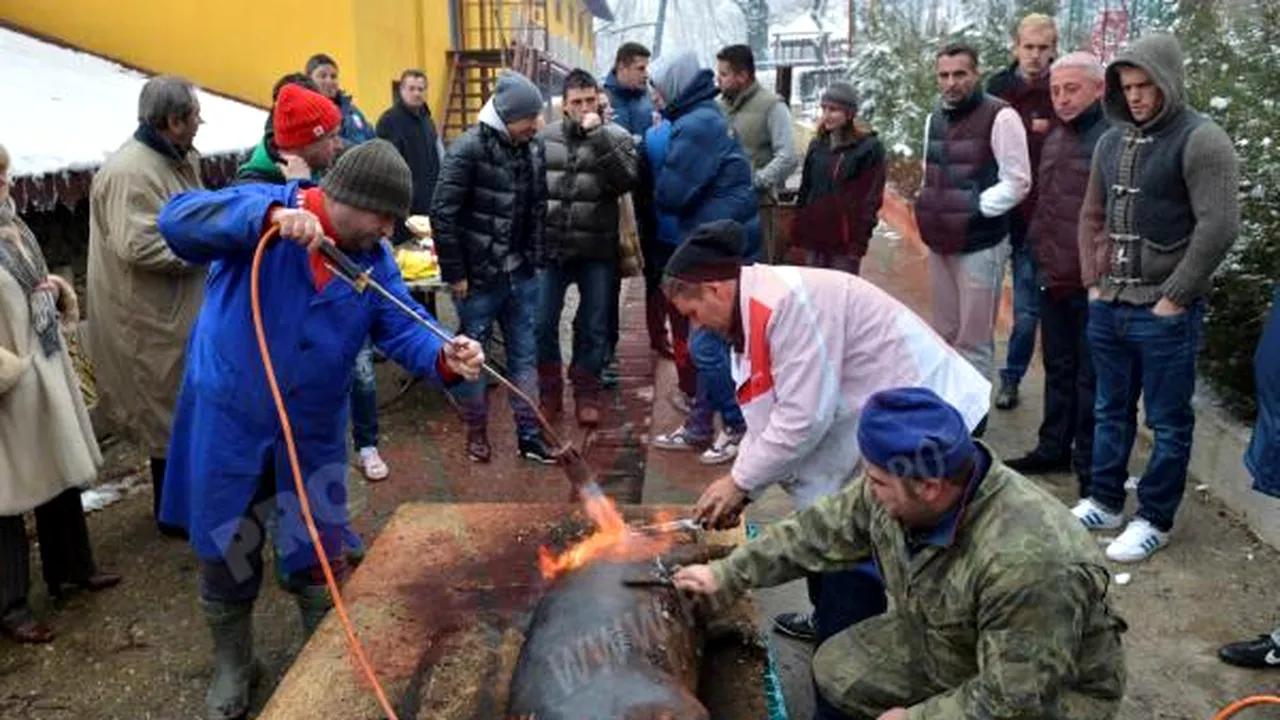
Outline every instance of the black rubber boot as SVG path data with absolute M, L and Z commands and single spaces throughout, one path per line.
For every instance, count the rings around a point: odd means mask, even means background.
M 309 639 L 322 622 L 329 609 L 333 606 L 327 587 L 323 585 L 309 585 L 294 591 L 296 601 L 300 614 L 305 638 Z
M 252 623 L 253 603 L 222 603 L 202 600 L 201 605 L 212 635 L 215 655 L 215 672 L 206 699 L 206 720 L 234 720 L 244 717 L 249 709 L 252 686 L 256 683 L 258 672 L 253 657 L 253 642 Z

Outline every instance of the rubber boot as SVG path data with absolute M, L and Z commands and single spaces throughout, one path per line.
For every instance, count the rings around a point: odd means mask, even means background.
M 244 717 L 249 709 L 252 686 L 255 678 L 255 665 L 253 657 L 252 613 L 253 603 L 224 603 L 202 600 L 201 605 L 213 637 L 215 656 L 215 673 L 206 698 L 206 719 L 211 720 L 234 720 Z
M 304 634 L 304 639 L 309 639 L 322 622 L 326 614 L 333 604 L 326 586 L 322 585 L 308 585 L 294 591 L 296 603 L 300 613 Z

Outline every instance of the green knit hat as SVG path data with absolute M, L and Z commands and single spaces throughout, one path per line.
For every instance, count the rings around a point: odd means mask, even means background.
M 351 148 L 343 153 L 320 183 L 325 194 L 333 200 L 362 210 L 403 218 L 409 214 L 412 197 L 412 175 L 409 167 L 393 144 L 383 139 L 374 139 Z

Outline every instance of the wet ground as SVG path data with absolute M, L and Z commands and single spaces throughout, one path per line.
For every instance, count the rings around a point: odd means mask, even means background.
M 21 647 L 0 639 L 0 719 L 200 718 L 204 692 L 212 669 L 208 637 L 195 601 L 195 565 L 186 544 L 158 538 L 151 523 L 151 494 L 145 491 L 89 516 L 90 528 L 99 564 L 122 573 L 126 582 L 112 591 L 51 604 L 37 578 L 32 604 L 61 633 L 57 643 L 43 647 Z M 1213 653 L 1221 642 L 1254 635 L 1280 623 L 1280 555 L 1257 542 L 1207 494 L 1190 488 L 1171 546 L 1147 564 L 1114 571 L 1131 573 L 1130 583 L 1113 588 L 1118 607 L 1128 622 L 1129 691 L 1121 717 L 1128 719 L 1205 720 L 1231 699 L 1280 687 L 1280 675 L 1237 670 L 1218 663 Z M 401 502 L 556 502 L 565 500 L 568 490 L 561 472 L 515 459 L 515 435 L 503 391 L 494 391 L 491 434 L 496 460 L 489 466 L 472 466 L 462 451 L 463 438 L 452 410 L 440 392 L 417 386 L 381 414 L 383 452 L 393 476 L 379 485 L 352 482 L 357 529 L 370 542 Z M 605 422 L 616 431 L 602 434 L 588 454 L 617 495 L 642 495 L 644 503 L 688 503 L 724 468 L 703 468 L 690 456 L 649 454 L 646 468 L 642 441 L 680 420 L 665 398 L 675 386 L 671 364 L 660 362 L 653 382 L 635 287 L 632 291 L 624 336 L 624 381 Z M 290 599 L 268 581 L 256 612 L 256 645 L 268 672 L 254 696 L 260 709 L 300 648 L 300 624 Z M 927 312 L 928 286 L 920 252 L 892 237 L 879 236 L 864 266 L 864 274 L 922 312 Z M 1040 415 L 1038 367 L 1025 381 L 1021 408 L 993 415 L 987 439 L 1006 457 L 1030 448 Z M 805 646 L 774 637 L 791 718 L 807 719 L 811 702 Z M 774 611 L 805 607 L 803 587 L 795 583 L 756 595 L 763 628 Z M 749 518 L 765 523 L 788 512 L 786 497 L 773 492 L 752 507 Z M 142 470 L 142 461 L 125 445 L 111 450 L 108 476 Z M 381 396 L 389 399 L 398 385 L 399 371 L 385 363 L 379 366 Z M 1044 479 L 1065 500 L 1073 499 L 1072 479 L 1065 476 Z M 1262 710 L 1237 716 L 1243 719 L 1280 717 Z M 644 468 L 644 487 L 630 478 Z

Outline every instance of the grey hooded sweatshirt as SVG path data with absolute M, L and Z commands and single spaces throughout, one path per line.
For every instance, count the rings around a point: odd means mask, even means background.
M 1184 308 L 1208 294 L 1212 276 L 1237 237 L 1239 228 L 1238 161 L 1232 142 L 1219 125 L 1187 105 L 1181 49 L 1173 36 L 1157 34 L 1136 41 L 1107 67 L 1104 108 L 1114 127 L 1100 138 L 1093 159 L 1091 176 L 1081 213 L 1079 230 L 1082 276 L 1086 286 L 1099 288 L 1102 300 L 1149 306 L 1164 297 Z M 1128 107 L 1120 81 L 1120 68 L 1136 67 L 1148 73 L 1163 95 L 1162 107 L 1152 119 L 1136 124 Z

